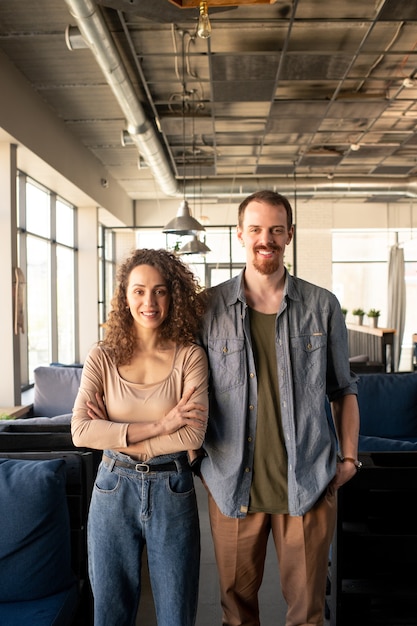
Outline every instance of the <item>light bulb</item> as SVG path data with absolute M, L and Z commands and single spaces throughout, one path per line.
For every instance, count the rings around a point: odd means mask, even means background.
M 402 84 L 404 88 L 408 89 L 412 88 L 416 86 L 416 82 L 412 78 L 408 77 L 404 79 Z
M 201 1 L 199 9 L 200 13 L 198 22 L 197 31 L 197 35 L 201 38 L 206 39 L 211 36 L 211 25 L 209 19 L 207 6 L 207 2 Z

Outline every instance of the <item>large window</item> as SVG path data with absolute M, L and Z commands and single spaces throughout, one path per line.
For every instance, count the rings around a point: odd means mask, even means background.
M 160 228 L 115 228 L 103 229 L 100 240 L 102 245 L 100 269 L 101 281 L 101 294 L 100 299 L 103 303 L 101 310 L 101 321 L 104 323 L 110 308 L 110 302 L 114 290 L 116 268 L 122 260 L 136 248 L 162 248 L 178 252 L 192 237 L 164 234 Z M 182 261 L 188 264 L 190 268 L 198 278 L 200 285 L 207 288 L 230 278 L 240 272 L 245 263 L 245 252 L 236 238 L 236 226 L 206 226 L 205 231 L 198 236 L 211 250 L 206 254 L 179 254 Z
M 76 347 L 78 343 L 76 339 L 77 326 L 75 313 L 76 273 L 76 211 L 74 207 L 52 192 L 19 172 L 18 185 L 19 265 L 26 278 L 26 329 L 21 341 L 22 384 L 28 384 L 32 382 L 35 367 L 53 362 L 74 363 L 77 359 Z
M 361 308 L 366 312 L 373 307 L 381 311 L 379 326 L 386 327 L 388 322 L 388 273 L 390 248 L 397 244 L 404 248 L 406 296 L 406 316 L 400 365 L 400 370 L 407 371 L 411 369 L 412 334 L 417 332 L 415 313 L 417 305 L 417 241 L 410 230 L 398 230 L 388 229 L 380 230 L 372 229 L 365 231 L 353 230 L 337 231 L 333 233 L 333 290 L 340 302 L 348 311 L 347 322 L 354 323 L 352 311 L 356 308 Z

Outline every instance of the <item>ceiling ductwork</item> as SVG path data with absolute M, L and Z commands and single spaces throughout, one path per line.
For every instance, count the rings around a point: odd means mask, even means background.
M 155 199 L 155 183 L 167 197 L 184 195 L 201 199 L 238 200 L 261 188 L 270 188 L 289 196 L 313 197 L 361 197 L 373 202 L 417 198 L 415 149 L 417 137 L 412 127 L 417 89 L 415 84 L 414 25 L 408 0 L 387 0 L 366 11 L 367 17 L 359 30 L 352 16 L 350 2 L 341 2 L 337 9 L 342 20 L 337 28 L 323 16 L 318 22 L 322 33 L 330 32 L 334 52 L 323 51 L 319 41 L 317 50 L 309 38 L 311 28 L 308 17 L 295 23 L 296 5 L 291 13 L 285 13 L 274 3 L 259 10 L 273 42 L 280 35 L 285 53 L 278 55 L 275 50 L 265 50 L 265 37 L 260 33 L 253 54 L 241 49 L 240 31 L 253 33 L 250 8 L 240 7 L 216 17 L 215 11 L 226 11 L 227 7 L 213 8 L 211 12 L 220 26 L 226 19 L 228 28 L 216 28 L 216 36 L 208 46 L 194 42 L 192 63 L 185 76 L 194 100 L 203 102 L 187 131 L 188 151 L 199 156 L 194 164 L 197 176 L 189 176 L 180 190 L 176 177 L 181 170 L 183 155 L 178 152 L 178 115 L 167 105 L 154 106 L 155 122 L 145 111 L 99 5 L 105 6 L 108 11 L 117 11 L 134 59 L 139 56 L 139 48 L 130 33 L 138 29 L 145 35 L 139 44 L 148 75 L 142 79 L 145 90 L 150 79 L 160 102 L 172 103 L 172 84 L 166 77 L 166 68 L 176 54 L 174 30 L 164 25 L 185 22 L 183 33 L 197 17 L 165 0 L 64 0 L 79 30 L 69 27 L 66 34 L 68 47 L 74 49 L 81 46 L 84 39 L 126 119 L 125 139 L 134 143 L 153 176 L 130 176 L 128 164 L 120 167 L 120 179 L 135 200 Z M 381 51 L 371 60 L 364 52 L 371 34 L 374 41 L 381 39 Z M 398 54 L 393 46 L 401 36 L 402 48 L 408 52 L 394 74 L 392 69 L 398 61 Z M 351 68 L 367 67 L 356 86 L 348 80 Z M 352 43 L 340 50 L 339 28 L 343 25 Z M 194 94 L 195 89 L 200 89 L 199 77 L 207 77 L 204 93 Z M 291 37 L 303 52 L 295 54 L 289 51 Z M 102 145 L 107 146 L 109 131 L 100 137 Z M 314 72 L 314 96 L 308 91 Z M 395 101 L 399 120 L 391 113 Z M 111 155 L 106 162 L 117 163 L 117 156 Z M 316 7 L 314 0 L 306 0 L 306 6 Z M 129 24 L 124 21 L 123 9 L 129 17 Z M 380 96 L 380 83 L 387 85 Z M 183 81 L 178 72 L 173 81 Z M 248 91 L 257 102 L 248 101 Z M 158 38 L 152 30 L 156 22 Z
M 300 197 L 310 196 L 336 196 L 340 197 L 345 194 L 352 196 L 368 196 L 417 198 L 417 178 L 413 178 L 406 181 L 402 180 L 395 181 L 384 179 L 370 181 L 366 178 L 360 179 L 337 179 L 327 180 L 307 178 L 277 182 L 277 177 L 258 178 L 256 188 L 252 179 L 234 179 L 232 188 L 225 193 L 225 180 L 211 180 L 201 181 L 199 190 L 193 189 L 192 181 L 186 182 L 185 187 L 186 193 L 194 193 L 195 197 L 216 198 L 223 199 L 244 198 L 258 190 L 266 188 L 272 189 L 281 194 L 291 196 L 295 194 Z
M 138 99 L 128 74 L 112 38 L 102 14 L 94 0 L 65 0 L 71 14 L 75 19 L 80 32 L 94 56 L 115 96 L 126 119 L 128 132 L 142 157 L 146 161 L 162 191 L 169 196 L 176 196 L 179 192 L 178 185 L 153 125 L 147 118 L 143 108 Z

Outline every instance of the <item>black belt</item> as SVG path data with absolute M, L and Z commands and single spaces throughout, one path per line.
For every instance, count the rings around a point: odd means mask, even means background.
M 102 460 L 107 465 L 113 464 L 113 466 L 127 468 L 142 473 L 165 472 L 178 472 L 178 465 L 173 461 L 160 464 L 148 464 L 143 462 L 135 463 L 134 462 L 130 463 L 114 459 L 104 454 L 103 455 Z M 191 469 L 185 461 L 185 456 L 184 459 L 179 459 L 182 469 Z

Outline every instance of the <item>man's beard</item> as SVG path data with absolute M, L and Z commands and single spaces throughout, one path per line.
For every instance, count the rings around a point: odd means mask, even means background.
M 255 257 L 253 263 L 254 268 L 261 274 L 266 275 L 270 275 L 274 273 L 279 269 L 280 261 L 280 257 L 274 255 L 274 257 L 270 259 L 264 259 L 255 253 L 259 250 L 267 250 L 280 251 L 280 247 L 272 245 L 267 247 L 263 246 L 260 246 L 254 249 Z

